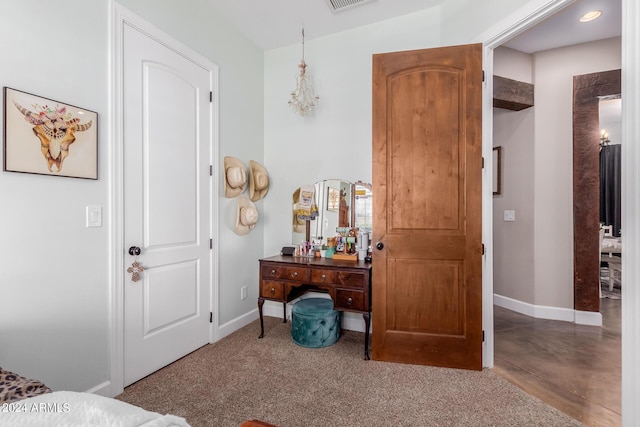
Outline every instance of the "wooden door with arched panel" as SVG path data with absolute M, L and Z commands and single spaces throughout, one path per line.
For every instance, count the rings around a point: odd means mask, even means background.
M 374 195 L 372 316 L 373 320 L 372 357 L 377 360 L 474 369 L 482 369 L 482 244 L 481 240 L 482 146 L 482 45 L 469 45 L 373 55 L 373 191 Z

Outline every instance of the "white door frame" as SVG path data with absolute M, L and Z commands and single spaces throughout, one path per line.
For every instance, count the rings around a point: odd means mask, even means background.
M 122 94 L 123 82 L 123 28 L 125 23 L 137 28 L 211 72 L 214 95 L 218 93 L 218 66 L 190 48 L 173 39 L 165 33 L 113 0 L 109 0 L 110 24 L 110 63 L 109 94 L 111 118 L 109 128 L 109 141 L 108 156 L 110 160 L 109 177 L 109 202 L 110 278 L 109 308 L 110 346 L 110 383 L 101 393 L 112 397 L 122 393 L 124 386 L 124 306 L 123 302 L 124 294 L 123 272 L 125 268 L 124 263 L 124 213 L 123 104 Z M 210 228 L 214 245 L 211 254 L 211 269 L 209 281 L 211 289 L 210 311 L 214 313 L 210 329 L 209 342 L 218 341 L 218 286 L 218 264 L 219 242 L 218 199 L 215 189 L 219 188 L 219 178 L 218 153 L 219 149 L 218 132 L 219 109 L 218 97 L 214 96 L 211 106 L 211 136 L 212 142 L 210 163 L 212 167 L 211 187 Z
M 624 231 L 623 247 L 625 258 L 631 260 L 640 258 L 640 149 L 640 126 L 636 119 L 640 113 L 640 4 L 635 0 L 622 0 L 622 140 L 623 159 L 622 172 L 622 227 Z M 640 405 L 635 404 L 640 392 L 640 367 L 636 362 L 640 357 L 640 289 L 636 284 L 640 282 L 640 265 L 636 263 L 623 263 L 622 272 L 623 282 L 631 285 L 622 288 L 622 425 L 631 425 L 640 418 Z M 484 33 L 477 41 L 484 44 L 483 66 L 486 78 L 483 99 L 483 156 L 487 159 L 492 159 L 493 111 L 492 97 L 493 89 L 493 52 L 495 48 L 574 2 L 576 0 L 531 0 L 525 6 Z M 492 163 L 486 161 L 483 180 L 483 235 L 490 236 L 485 239 L 486 253 L 483 278 L 483 327 L 486 333 L 483 366 L 493 367 L 494 361 L 493 296 L 493 232 Z

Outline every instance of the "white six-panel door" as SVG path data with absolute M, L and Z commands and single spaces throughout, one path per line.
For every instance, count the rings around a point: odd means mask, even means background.
M 210 338 L 211 274 L 210 226 L 211 184 L 210 169 L 212 142 L 212 120 L 210 96 L 212 81 L 210 72 L 173 49 L 129 25 L 124 25 L 123 47 L 124 239 L 124 267 L 129 267 L 135 258 L 128 253 L 130 247 L 139 247 L 141 252 L 137 259 L 144 269 L 138 282 L 133 282 L 131 273 L 124 271 L 124 386 L 128 385 L 208 343 Z

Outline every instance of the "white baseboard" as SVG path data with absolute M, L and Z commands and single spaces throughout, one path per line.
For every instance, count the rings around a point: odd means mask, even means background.
M 107 397 L 113 397 L 120 393 L 114 393 L 112 389 L 112 382 L 108 380 L 91 388 L 86 391 L 86 393 L 90 393 L 99 395 Z
M 259 313 L 257 308 L 233 320 L 222 325 L 218 329 L 218 340 L 223 338 L 238 330 L 254 321 L 259 318 Z
M 600 312 L 587 312 L 564 308 L 545 306 L 539 306 L 496 294 L 494 294 L 494 305 L 505 308 L 531 317 L 544 319 L 566 321 L 585 325 L 602 326 L 602 317 Z
M 218 332 L 218 339 L 221 339 L 230 334 L 238 330 L 259 318 L 258 310 L 257 308 L 235 319 L 220 326 Z M 86 392 L 101 395 L 107 397 L 114 397 L 119 394 L 121 394 L 123 390 L 113 390 L 113 383 L 110 381 L 106 381 L 102 383 L 86 391 Z
M 576 324 L 596 326 L 603 326 L 602 314 L 599 312 L 593 312 L 579 311 L 575 310 L 575 322 Z

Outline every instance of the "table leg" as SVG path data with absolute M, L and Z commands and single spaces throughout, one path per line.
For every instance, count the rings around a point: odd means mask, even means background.
M 264 336 L 264 331 L 263 314 L 262 307 L 263 309 L 264 299 L 260 298 L 258 300 L 259 315 L 260 319 L 261 332 L 258 338 L 263 338 Z
M 364 360 L 370 360 L 369 351 L 369 341 L 370 319 L 370 312 L 366 312 L 362 314 L 365 321 L 365 339 Z
M 283 323 L 286 323 L 287 322 L 286 315 L 286 304 L 287 306 L 286 302 L 283 302 Z

